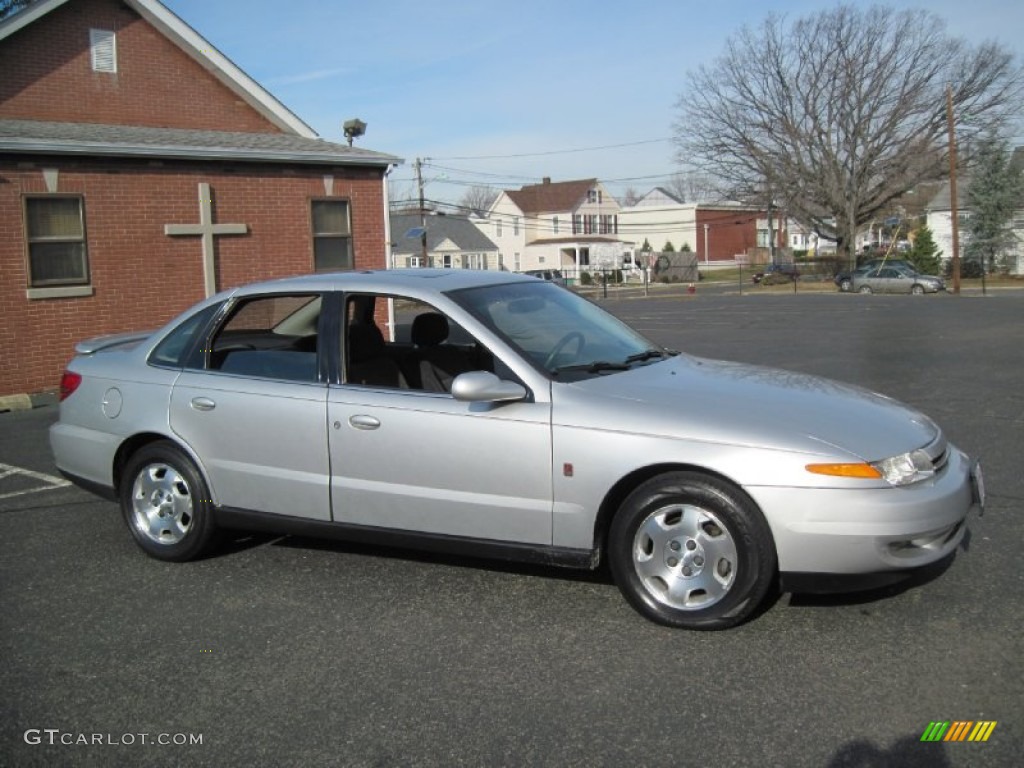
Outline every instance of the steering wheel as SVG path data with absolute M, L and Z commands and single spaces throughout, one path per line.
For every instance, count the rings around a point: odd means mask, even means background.
M 577 331 L 570 331 L 563 336 L 555 345 L 545 360 L 544 365 L 544 369 L 549 369 L 558 356 L 566 346 L 574 340 L 577 342 L 577 348 L 575 354 L 577 356 L 582 352 L 585 346 L 585 338 L 581 332 Z

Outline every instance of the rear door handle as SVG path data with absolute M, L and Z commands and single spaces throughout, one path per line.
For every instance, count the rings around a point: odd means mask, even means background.
M 199 411 L 211 411 L 216 407 L 216 403 L 211 399 L 204 397 L 196 397 L 191 400 L 192 408 Z
M 354 415 L 350 417 L 349 422 L 352 427 L 363 430 L 371 430 L 376 429 L 380 426 L 380 422 L 377 418 L 367 415 Z

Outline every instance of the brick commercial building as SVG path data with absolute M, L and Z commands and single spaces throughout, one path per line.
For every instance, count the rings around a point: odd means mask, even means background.
M 41 0 L 0 23 L 0 300 L 0 396 L 54 389 L 77 340 L 100 334 L 158 327 L 208 293 L 255 280 L 316 271 L 386 267 L 388 247 L 386 176 L 397 157 L 326 141 L 156 0 Z

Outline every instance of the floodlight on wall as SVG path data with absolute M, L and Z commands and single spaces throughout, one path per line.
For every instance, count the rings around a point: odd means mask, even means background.
M 351 147 L 355 138 L 365 135 L 367 124 L 359 119 L 351 119 L 343 122 L 343 130 L 349 146 Z

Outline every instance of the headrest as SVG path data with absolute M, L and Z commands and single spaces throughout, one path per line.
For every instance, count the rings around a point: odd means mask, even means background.
M 446 317 L 440 313 L 428 312 L 416 316 L 412 324 L 411 335 L 412 342 L 417 346 L 436 346 L 445 341 L 449 333 L 449 325 Z

